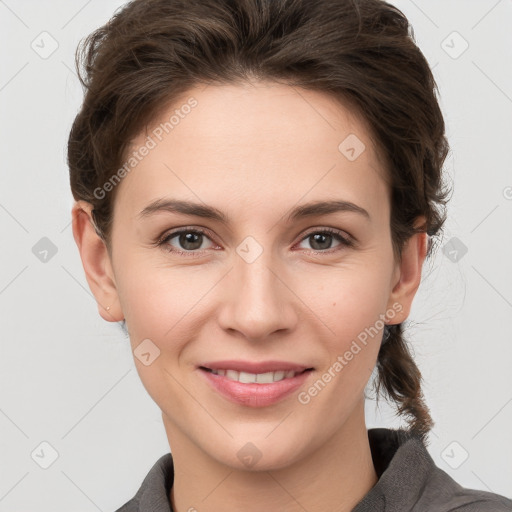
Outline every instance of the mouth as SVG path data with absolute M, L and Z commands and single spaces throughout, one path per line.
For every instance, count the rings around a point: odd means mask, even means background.
M 207 372 L 224 377 L 229 380 L 246 384 L 269 384 L 287 379 L 291 379 L 304 373 L 312 371 L 314 368 L 307 368 L 301 371 L 287 370 L 281 370 L 258 373 L 253 373 L 228 369 L 214 369 L 202 366 L 199 366 L 200 369 Z
M 255 408 L 267 407 L 278 403 L 289 397 L 300 388 L 306 384 L 315 368 L 281 361 L 269 361 L 256 363 L 249 361 L 232 361 L 220 361 L 201 364 L 197 369 L 207 385 L 225 399 L 240 406 Z

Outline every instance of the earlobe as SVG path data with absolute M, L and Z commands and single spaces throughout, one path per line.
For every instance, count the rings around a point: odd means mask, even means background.
M 97 233 L 92 218 L 92 205 L 84 201 L 77 201 L 72 208 L 72 228 L 75 241 L 79 250 L 82 263 L 88 284 L 98 304 L 98 311 L 102 318 L 111 322 L 118 322 L 124 318 L 120 306 L 112 266 L 105 242 Z
M 390 295 L 388 303 L 388 308 L 397 309 L 392 307 L 398 303 L 401 307 L 400 312 L 388 324 L 395 324 L 402 323 L 409 316 L 413 300 L 419 287 L 421 280 L 423 263 L 426 257 L 428 245 L 428 236 L 426 232 L 423 232 L 415 234 L 406 241 L 402 250 L 402 259 L 398 266 L 398 278 L 395 282 Z

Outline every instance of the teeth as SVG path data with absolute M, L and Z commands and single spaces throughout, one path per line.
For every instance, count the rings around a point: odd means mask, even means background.
M 226 376 L 228 379 L 237 381 L 243 383 L 254 383 L 265 384 L 280 381 L 286 378 L 291 378 L 302 372 L 286 371 L 267 372 L 265 373 L 255 374 L 244 372 L 240 372 L 233 370 L 210 370 L 217 375 Z
M 239 376 L 239 372 L 231 370 L 226 370 L 226 372 L 225 376 L 230 379 L 234 380 L 238 380 Z

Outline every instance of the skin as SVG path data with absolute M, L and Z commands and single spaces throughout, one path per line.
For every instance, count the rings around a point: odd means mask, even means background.
M 147 366 L 134 356 L 135 365 L 146 390 L 160 408 L 174 461 L 175 478 L 170 497 L 174 511 L 254 511 L 269 510 L 350 511 L 377 482 L 365 425 L 363 392 L 374 369 L 382 337 L 382 330 L 306 405 L 297 398 L 325 373 L 365 328 L 399 303 L 401 309 L 387 324 L 401 323 L 407 317 L 420 282 L 427 241 L 425 233 L 414 235 L 403 248 L 401 263 L 393 257 L 390 227 L 390 193 L 380 159 L 363 119 L 324 94 L 266 82 L 246 84 L 196 87 L 154 121 L 153 127 L 169 118 L 173 110 L 193 96 L 199 103 L 121 182 L 116 191 L 111 254 L 93 229 L 89 204 L 79 200 L 72 209 L 73 231 L 90 288 L 97 299 L 99 312 L 106 321 L 126 320 L 133 351 L 147 338 L 160 350 L 160 356 Z M 253 408 L 229 402 L 209 386 L 196 367 L 202 362 L 225 359 L 292 361 L 315 368 L 302 388 L 273 406 Z M 164 196 L 212 205 L 229 216 L 231 224 L 164 211 L 141 220 L 138 215 L 150 202 Z M 355 212 L 338 212 L 286 223 L 284 217 L 296 205 L 331 198 L 350 201 L 369 211 L 370 220 Z M 208 232 L 195 244 L 196 257 L 184 256 L 153 245 L 159 237 L 179 227 L 203 228 Z M 350 134 L 355 134 L 367 147 L 355 161 L 348 160 L 337 147 Z M 263 252 L 250 264 L 235 251 L 247 236 L 253 237 Z M 315 245 L 312 235 L 330 227 L 357 241 L 351 248 L 334 237 Z M 250 441 L 262 454 L 257 464 L 249 468 L 236 454 Z M 187 251 L 178 236 L 167 242 L 167 247 Z M 143 145 L 147 133 L 141 133 L 133 142 L 133 148 Z

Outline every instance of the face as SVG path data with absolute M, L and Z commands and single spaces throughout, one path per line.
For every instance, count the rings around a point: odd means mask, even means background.
M 363 408 L 365 387 L 374 368 L 381 341 L 383 323 L 399 323 L 406 316 L 412 297 L 400 289 L 400 268 L 393 255 L 390 227 L 390 195 L 380 160 L 362 120 L 324 94 L 259 81 L 250 85 L 227 85 L 193 89 L 133 141 L 132 152 L 145 145 L 153 147 L 117 185 L 112 236 L 112 253 L 107 262 L 113 285 L 113 295 L 103 299 L 125 318 L 138 373 L 147 391 L 160 408 L 170 443 L 188 442 L 213 459 L 231 467 L 244 468 L 243 449 L 263 454 L 258 469 L 283 467 L 315 451 L 350 424 Z M 215 375 L 205 369 L 228 360 L 236 364 L 276 362 L 278 367 L 309 370 L 263 388 L 264 384 L 235 384 L 236 374 Z M 246 366 L 246 373 L 268 373 L 272 366 Z M 194 203 L 195 208 L 178 208 L 166 200 Z M 175 110 L 179 111 L 168 131 L 162 129 Z M 258 379 L 282 377 L 276 374 Z

